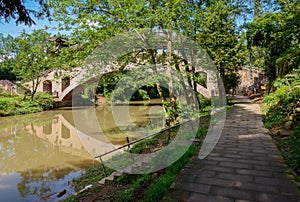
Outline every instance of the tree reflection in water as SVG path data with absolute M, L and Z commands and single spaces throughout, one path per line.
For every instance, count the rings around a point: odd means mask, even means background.
M 38 114 L 10 117 L 2 117 L 0 120 L 0 177 L 9 175 L 14 176 L 20 176 L 17 184 L 10 186 L 16 186 L 20 196 L 11 200 L 20 198 L 36 200 L 44 200 L 43 197 L 52 192 L 58 192 L 66 187 L 69 181 L 80 175 L 81 172 L 95 163 L 93 157 L 87 152 L 75 133 L 66 134 L 67 128 L 62 121 L 62 114 L 51 112 L 47 112 Z M 5 196 L 5 189 L 0 190 L 0 199 Z M 51 130 L 48 129 L 51 125 Z
M 128 121 L 128 116 L 124 117 L 124 110 L 121 106 L 117 107 L 115 116 L 121 118 L 121 126 L 115 123 L 111 109 L 104 107 L 99 107 L 95 109 L 97 120 L 102 131 L 89 130 L 87 134 L 85 131 L 78 132 L 79 129 L 74 126 L 73 114 L 71 109 L 63 109 L 33 114 L 8 117 L 0 117 L 0 187 L 7 187 L 6 184 L 1 184 L 1 178 L 9 179 L 8 183 L 11 191 L 11 186 L 15 188 L 14 193 L 9 195 L 6 188 L 0 189 L 0 201 L 9 199 L 10 201 L 21 200 L 28 200 L 32 201 L 48 200 L 52 197 L 56 197 L 56 193 L 64 189 L 68 189 L 68 182 L 79 176 L 82 171 L 87 168 L 96 163 L 93 157 L 104 152 L 112 149 L 126 142 L 126 136 L 133 132 L 139 136 L 146 135 L 147 131 L 154 129 L 155 130 L 162 126 L 161 117 L 155 110 L 151 112 L 150 109 L 144 106 L 134 106 L 130 107 L 130 124 Z M 82 116 L 89 120 L 90 113 L 84 109 L 79 109 Z M 88 129 L 94 129 L 93 126 L 87 124 L 83 126 Z

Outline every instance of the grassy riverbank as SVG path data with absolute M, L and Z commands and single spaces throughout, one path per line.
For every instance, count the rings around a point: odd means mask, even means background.
M 54 108 L 55 101 L 51 95 L 44 93 L 36 93 L 36 94 L 33 101 L 31 101 L 29 96 L 26 97 L 17 95 L 11 95 L 10 93 L 0 92 L 0 116 L 6 116 L 22 114 L 26 114 L 38 112 Z
M 77 191 L 82 189 L 88 185 L 92 185 L 91 188 L 75 196 L 71 196 L 67 201 L 91 201 L 96 200 L 107 201 L 157 201 L 161 200 L 165 192 L 173 182 L 183 167 L 188 163 L 190 159 L 199 148 L 200 146 L 199 142 L 192 144 L 184 155 L 172 164 L 164 169 L 158 171 L 154 173 L 134 175 L 135 174 L 124 174 L 113 181 L 107 182 L 104 186 L 98 183 L 101 179 L 113 172 L 114 171 L 106 167 L 106 176 L 101 164 L 98 164 L 90 168 L 79 178 L 73 181 L 72 184 Z M 168 131 L 163 132 L 163 133 L 134 145 L 130 152 L 140 154 L 151 153 L 160 149 L 167 145 L 168 141 Z M 198 129 L 196 137 L 201 140 L 205 137 L 209 122 L 209 120 L 206 116 L 201 122 Z M 171 131 L 171 140 L 175 137 L 179 129 L 174 127 Z

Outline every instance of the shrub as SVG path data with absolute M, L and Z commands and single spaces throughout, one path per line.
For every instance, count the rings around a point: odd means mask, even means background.
M 44 110 L 46 110 L 54 108 L 55 102 L 52 96 L 46 93 L 38 92 L 37 92 L 34 97 L 34 102 L 40 107 Z
M 52 109 L 54 106 L 55 102 L 52 96 L 44 93 L 37 93 L 33 101 L 28 100 L 30 99 L 23 100 L 23 96 L 13 96 L 9 94 L 5 94 L 3 92 L 0 96 L 0 116 L 4 116 L 22 114 L 26 114 L 31 113 L 40 112 L 44 110 Z
M 7 98 L 0 98 L 0 110 L 4 110 L 8 108 L 10 104 L 9 103 L 10 100 Z
M 292 113 L 293 107 L 300 99 L 300 88 L 291 86 L 284 86 L 284 85 L 277 88 L 276 91 L 266 96 L 264 100 L 265 108 L 265 127 L 268 128 L 273 128 L 273 127 L 281 125 L 288 117 L 286 116 Z

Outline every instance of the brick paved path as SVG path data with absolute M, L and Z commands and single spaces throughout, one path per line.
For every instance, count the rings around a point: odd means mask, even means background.
M 263 127 L 259 106 L 251 102 L 246 97 L 240 97 L 235 99 L 236 103 L 233 108 L 227 114 L 225 125 L 220 140 L 210 155 L 203 160 L 199 160 L 197 156 L 193 157 L 191 161 L 181 172 L 166 194 L 163 201 L 176 201 L 219 202 L 217 201 L 232 202 L 259 201 L 270 202 L 276 201 L 283 202 L 300 201 L 300 196 L 296 184 L 288 173 L 279 152 L 271 138 Z

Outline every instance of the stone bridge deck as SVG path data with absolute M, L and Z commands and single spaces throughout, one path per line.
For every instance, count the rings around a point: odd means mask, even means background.
M 269 135 L 267 130 L 263 128 L 260 110 L 258 105 L 251 102 L 245 97 L 235 98 L 236 103 L 233 108 L 228 112 L 225 124 L 220 140 L 210 155 L 201 161 L 196 155 L 192 160 L 181 172 L 164 197 L 163 201 L 171 201 L 224 202 L 244 202 L 248 201 L 279 202 L 285 202 L 300 201 L 299 191 L 296 184 L 288 173 L 280 153 Z

